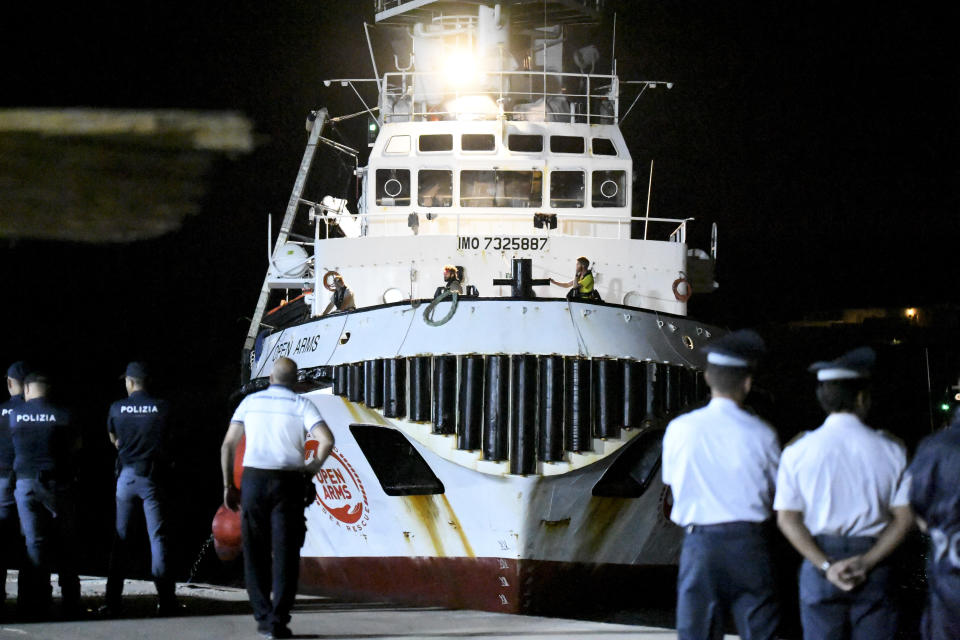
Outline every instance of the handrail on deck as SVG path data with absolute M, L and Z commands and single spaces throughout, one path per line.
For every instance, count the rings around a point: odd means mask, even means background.
M 462 118 L 581 122 L 591 124 L 618 124 L 620 117 L 619 106 L 621 84 L 670 87 L 673 83 L 662 81 L 622 81 L 615 75 L 533 71 L 484 71 L 477 74 L 480 79 L 472 88 L 439 89 L 446 85 L 445 74 L 437 71 L 425 72 L 398 71 L 385 73 L 382 80 L 375 78 L 345 78 L 324 80 L 326 87 L 336 83 L 356 89 L 355 83 L 372 82 L 382 88 L 379 98 L 380 115 L 379 123 L 424 120 L 442 120 Z M 485 110 L 471 110 L 460 104 L 454 111 L 441 106 L 468 97 L 486 97 L 490 99 Z M 527 87 L 517 87 L 517 80 L 528 83 Z M 437 90 L 430 87 L 430 80 L 436 81 Z M 552 83 L 558 89 L 548 91 Z
M 385 121 L 411 121 L 423 118 L 461 117 L 465 116 L 490 118 L 527 119 L 562 120 L 615 124 L 618 120 L 619 89 L 617 75 L 535 71 L 478 71 L 478 78 L 471 86 L 452 89 L 439 89 L 447 84 L 444 72 L 423 72 L 400 71 L 384 73 L 380 105 Z M 489 97 L 494 111 L 449 110 L 436 107 L 440 104 L 465 97 L 479 97 Z M 409 96 L 411 101 L 409 112 L 393 113 L 393 106 Z M 425 89 L 417 88 L 418 80 L 427 85 Z M 430 88 L 431 81 L 435 81 L 438 89 Z M 557 88 L 549 91 L 551 83 Z M 556 110 L 561 105 L 565 111 Z M 528 86 L 516 86 L 524 82 Z
M 622 228 L 634 222 L 672 223 L 677 225 L 667 237 L 669 242 L 685 243 L 686 225 L 695 218 L 676 219 L 641 216 L 631 216 L 627 217 L 608 215 L 565 213 L 556 213 L 557 222 L 614 223 L 617 227 L 617 239 L 622 239 Z M 382 212 L 352 213 L 335 211 L 319 203 L 300 198 L 299 202 L 312 208 L 317 212 L 316 219 L 323 218 L 326 228 L 342 219 L 360 220 L 363 237 L 369 235 L 370 222 L 408 221 L 412 214 L 408 212 Z M 489 215 L 477 212 L 431 212 L 431 221 L 443 218 L 456 220 L 457 235 L 460 235 L 460 219 L 465 218 L 474 220 L 486 217 L 505 218 L 514 218 L 520 220 L 531 220 L 531 213 L 500 211 Z M 549 229 L 547 229 L 535 235 L 550 236 Z M 588 236 L 592 234 L 570 234 L 579 237 Z M 643 239 L 647 239 L 647 231 L 645 226 Z

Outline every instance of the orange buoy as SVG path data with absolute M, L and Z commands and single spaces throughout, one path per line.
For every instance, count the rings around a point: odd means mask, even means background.
M 224 562 L 229 562 L 237 558 L 242 553 L 242 541 L 241 518 L 240 512 L 235 512 L 229 509 L 225 505 L 221 505 L 213 519 L 212 528 L 215 550 L 219 559 Z
M 212 524 L 212 530 L 214 541 L 214 547 L 218 557 L 224 562 L 230 562 L 239 556 L 242 551 L 242 541 L 241 518 L 240 512 L 235 512 L 229 509 L 225 505 L 221 505 L 214 517 Z M 235 452 L 233 470 L 233 485 L 238 488 L 242 486 L 243 460 L 245 448 L 245 436 L 240 439 Z

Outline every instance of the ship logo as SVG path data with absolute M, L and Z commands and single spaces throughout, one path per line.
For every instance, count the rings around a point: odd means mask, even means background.
M 324 466 L 315 477 L 316 501 L 326 512 L 329 519 L 339 527 L 343 527 L 351 531 L 361 531 L 369 521 L 369 502 L 360 477 L 344 455 L 334 447 Z

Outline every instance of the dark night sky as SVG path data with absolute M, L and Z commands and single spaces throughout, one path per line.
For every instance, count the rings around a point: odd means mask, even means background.
M 841 11 L 829 3 L 771 3 L 618 2 L 618 57 L 621 77 L 674 80 L 675 89 L 645 94 L 624 124 L 637 166 L 636 201 L 643 202 L 650 159 L 656 161 L 651 215 L 695 218 L 693 236 L 703 247 L 711 221 L 720 225 L 719 293 L 713 302 L 722 315 L 785 319 L 816 310 L 857 306 L 919 305 L 950 300 L 949 257 L 957 230 L 957 150 L 960 103 L 956 39 L 950 35 L 948 11 L 914 5 L 883 8 L 847 3 Z M 237 110 L 249 116 L 265 141 L 252 157 L 220 166 L 216 182 L 231 209 L 211 198 L 205 214 L 237 222 L 232 260 L 245 276 L 261 270 L 264 213 L 281 213 L 296 170 L 304 137 L 302 119 L 309 109 L 328 104 L 334 114 L 359 108 L 345 90 L 323 88 L 323 77 L 369 75 L 369 64 L 362 36 L 362 20 L 372 20 L 372 2 L 204 3 L 199 7 L 183 3 L 145 2 L 104 9 L 83 5 L 22 24 L 29 41 L 7 42 L 6 88 L 1 101 L 10 106 L 174 107 Z M 215 285 L 248 292 L 241 308 L 250 306 L 257 287 L 230 278 Z M 179 245 L 208 240 L 195 236 L 178 238 Z
M 674 90 L 645 93 L 623 126 L 637 166 L 637 200 L 643 201 L 650 159 L 656 161 L 651 216 L 696 218 L 692 239 L 705 248 L 711 221 L 719 224 L 718 294 L 691 304 L 693 313 L 737 325 L 798 318 L 813 311 L 862 306 L 901 306 L 956 302 L 957 184 L 960 86 L 955 18 L 941 3 L 729 2 L 623 2 L 618 7 L 617 54 L 621 78 L 673 80 Z M 304 117 L 309 110 L 329 104 L 334 115 L 360 108 L 339 88 L 324 89 L 322 78 L 370 75 L 361 22 L 372 21 L 372 2 L 153 2 L 7 8 L 0 30 L 3 65 L 0 107 L 188 108 L 239 111 L 251 118 L 262 143 L 251 156 L 217 162 L 203 214 L 186 221 L 182 231 L 151 241 L 109 247 L 35 242 L 0 243 L 5 287 L 3 358 L 40 357 L 56 363 L 99 439 L 106 405 L 122 392 L 114 377 L 131 356 L 154 359 L 189 416 L 184 422 L 195 455 L 185 464 L 210 465 L 213 509 L 217 500 L 217 447 L 230 409 L 225 397 L 238 381 L 241 341 L 263 277 L 266 213 L 282 214 L 305 142 Z

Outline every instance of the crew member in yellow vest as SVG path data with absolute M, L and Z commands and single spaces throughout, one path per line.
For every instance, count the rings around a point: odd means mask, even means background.
M 575 276 L 573 282 L 574 286 L 567 295 L 567 299 L 599 299 L 594 288 L 594 277 L 590 267 L 590 262 L 588 258 L 582 256 L 577 259 Z

